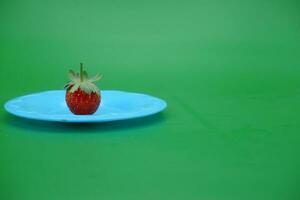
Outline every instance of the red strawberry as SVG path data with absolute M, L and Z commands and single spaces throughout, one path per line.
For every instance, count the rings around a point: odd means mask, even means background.
M 100 89 L 99 91 L 98 87 L 93 83 L 101 79 L 101 76 L 98 74 L 94 77 L 92 79 L 88 79 L 87 71 L 83 71 L 83 65 L 81 62 L 80 67 L 80 74 L 74 72 L 74 71 L 70 70 L 69 73 L 69 77 L 71 80 L 65 85 L 66 91 L 66 102 L 71 112 L 78 115 L 87 115 L 92 114 L 96 112 L 100 104 L 101 100 Z

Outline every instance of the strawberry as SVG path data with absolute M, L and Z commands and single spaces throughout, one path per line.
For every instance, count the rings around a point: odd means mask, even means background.
M 96 85 L 93 83 L 101 79 L 102 76 L 98 74 L 89 80 L 88 77 L 87 72 L 83 70 L 83 65 L 84 64 L 80 63 L 80 74 L 76 73 L 72 70 L 69 71 L 69 75 L 70 81 L 66 84 L 64 88 L 66 89 L 66 95 L 65 97 L 67 105 L 72 113 L 76 114 L 77 115 L 87 115 L 92 114 L 96 112 L 100 104 L 101 100 L 101 96 L 100 91 Z

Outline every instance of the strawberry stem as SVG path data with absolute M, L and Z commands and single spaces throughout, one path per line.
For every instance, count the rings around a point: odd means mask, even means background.
M 80 79 L 82 83 L 83 80 L 83 63 L 80 63 Z

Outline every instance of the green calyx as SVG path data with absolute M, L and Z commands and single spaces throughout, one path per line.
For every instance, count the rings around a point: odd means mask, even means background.
M 88 75 L 86 71 L 83 70 L 83 65 L 84 64 L 80 63 L 80 73 L 76 73 L 72 70 L 69 70 L 69 75 L 70 81 L 63 87 L 68 90 L 69 90 L 69 92 L 73 93 L 79 89 L 77 88 L 79 88 L 83 91 L 88 94 L 95 93 L 100 94 L 100 92 L 96 84 L 94 83 L 102 78 L 102 75 L 97 74 L 97 75 L 90 79 L 88 79 Z

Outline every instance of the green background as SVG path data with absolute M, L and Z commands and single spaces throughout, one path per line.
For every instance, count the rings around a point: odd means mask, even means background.
M 61 89 L 67 80 L 68 68 L 78 69 L 79 63 L 83 62 L 90 74 L 101 72 L 105 76 L 99 84 L 101 89 L 114 89 L 146 93 L 163 98 L 168 102 L 168 109 L 161 114 L 142 119 L 112 123 L 84 125 L 47 123 L 21 119 L 8 115 L 2 107 L 0 111 L 0 200 L 92 200 L 97 199 L 114 200 L 118 199 L 131 200 L 169 199 L 242 200 L 252 199 L 275 200 L 300 199 L 300 116 L 300 2 L 296 0 L 253 0 L 159 1 L 109 0 L 105 1 L 53 0 L 44 1 L 32 0 L 0 0 L 0 104 L 14 97 L 44 90 Z

